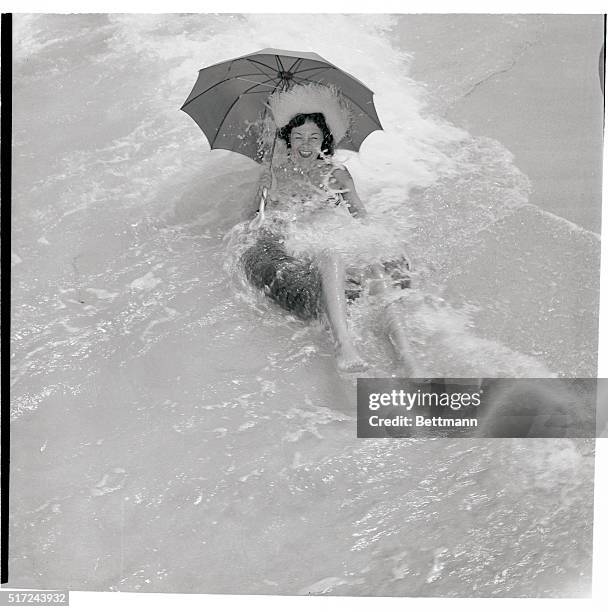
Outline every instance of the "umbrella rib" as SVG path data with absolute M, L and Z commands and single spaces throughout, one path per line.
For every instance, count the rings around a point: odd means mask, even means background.
M 222 119 L 218 124 L 218 128 L 215 135 L 213 139 L 210 143 L 211 148 L 213 148 L 215 142 L 218 136 L 223 124 L 227 117 L 230 112 L 244 94 L 248 93 L 258 85 L 256 84 L 243 92 L 236 97 L 236 98 L 228 108 Z
M 236 77 L 235 80 L 239 80 L 250 83 L 254 83 L 257 85 L 264 85 L 268 83 L 269 82 L 277 80 L 275 79 L 277 78 L 273 77 L 265 81 L 259 82 L 254 81 L 240 77 Z
M 276 87 L 273 89 L 262 90 L 256 91 L 246 91 L 239 95 L 253 94 L 268 93 L 272 94 L 276 91 Z
M 318 68 L 313 68 L 300 71 L 294 74 L 294 78 L 299 78 L 304 79 L 307 77 L 299 77 L 300 74 L 308 70 L 316 70 L 325 71 L 331 69 L 328 67 L 316 67 Z M 318 74 L 309 74 L 308 77 L 312 77 L 317 78 Z
M 323 68 L 330 70 L 335 70 L 341 74 L 346 74 L 363 88 L 373 94 L 373 92 L 362 83 L 355 78 L 345 73 L 335 66 L 331 65 L 323 66 Z M 310 67 L 312 68 L 307 68 L 299 70 L 297 74 L 314 70 L 321 67 Z
M 293 73 L 296 68 L 297 65 L 303 61 L 303 58 L 297 58 L 287 71 Z
M 267 85 L 267 84 L 272 82 L 275 86 L 272 90 L 273 93 L 276 89 L 276 87 L 278 79 L 276 77 L 272 77 L 264 81 L 257 83 L 252 87 L 239 94 L 239 96 L 249 92 L 257 86 L 262 85 Z M 261 93 L 259 92 L 254 92 L 257 93 Z
M 249 62 L 257 64 L 263 66 L 272 72 L 276 72 L 274 68 L 263 63 L 258 60 L 254 60 L 250 58 L 246 58 Z M 267 76 L 271 76 L 269 74 L 265 73 L 263 73 Z
M 280 57 L 281 56 L 275 55 L 275 59 L 277 63 L 278 67 L 280 71 L 285 72 L 285 70 Z
M 232 76 L 217 82 L 205 90 L 186 102 L 182 107 L 183 108 L 191 103 L 199 97 L 210 91 L 212 89 L 222 84 L 231 80 L 237 80 L 244 76 L 255 76 L 261 73 L 252 73 L 254 74 L 238 75 Z M 266 81 L 259 84 L 264 84 L 269 81 Z M 264 76 L 269 76 L 264 73 L 263 72 Z M 271 77 L 273 78 L 268 80 L 272 80 L 276 77 Z
M 307 72 L 317 70 L 326 70 L 335 69 L 335 67 L 331 66 L 319 66 L 315 67 L 305 68 L 297 71 L 296 74 L 300 74 L 304 72 Z
M 258 70 L 257 75 L 261 75 L 267 77 L 268 77 L 272 76 L 257 66 L 252 66 Z
M 339 94 L 346 98 L 355 105 L 368 117 L 377 125 L 381 128 L 379 121 L 376 121 L 359 103 L 354 100 L 349 96 L 342 91 L 341 90 Z M 313 83 L 317 83 L 309 79 L 301 78 L 298 80 Z

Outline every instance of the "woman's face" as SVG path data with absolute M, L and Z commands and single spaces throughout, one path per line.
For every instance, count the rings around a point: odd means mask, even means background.
M 291 156 L 301 163 L 308 163 L 316 159 L 320 153 L 323 140 L 323 135 L 321 130 L 314 122 L 307 120 L 303 125 L 292 129 L 290 136 L 290 140 Z

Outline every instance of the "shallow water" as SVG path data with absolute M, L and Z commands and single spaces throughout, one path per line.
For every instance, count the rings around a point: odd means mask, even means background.
M 403 239 L 414 266 L 414 289 L 399 301 L 417 360 L 428 376 L 595 374 L 599 255 L 598 236 L 528 204 L 530 183 L 498 140 L 473 137 L 428 110 L 424 83 L 408 79 L 408 50 L 392 46 L 390 17 L 302 16 L 310 28 L 277 16 L 84 16 L 16 16 L 15 21 L 12 398 L 11 585 L 103 590 L 394 595 L 571 596 L 590 593 L 594 445 L 572 440 L 357 440 L 355 436 L 355 378 L 337 373 L 330 338 L 321 324 L 307 325 L 285 314 L 244 283 L 225 237 L 252 213 L 258 166 L 248 158 L 209 149 L 197 127 L 180 109 L 200 66 L 270 46 L 311 48 L 372 86 L 385 131 L 371 135 L 359 156 L 343 154 L 376 223 L 406 222 L 412 229 Z M 366 297 L 351 308 L 353 331 L 371 366 L 368 376 L 401 373 L 382 334 L 381 305 Z M 363 51 L 355 54 L 342 38 Z

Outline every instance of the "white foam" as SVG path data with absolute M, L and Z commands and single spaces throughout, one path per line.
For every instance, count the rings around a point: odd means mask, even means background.
M 160 278 L 156 277 L 152 271 L 150 271 L 142 276 L 132 281 L 129 285 L 131 289 L 138 291 L 144 291 L 153 289 L 162 282 Z
M 115 298 L 115 297 L 119 295 L 117 292 L 110 292 L 104 289 L 90 288 L 85 289 L 94 295 L 99 299 L 104 300 L 111 300 Z

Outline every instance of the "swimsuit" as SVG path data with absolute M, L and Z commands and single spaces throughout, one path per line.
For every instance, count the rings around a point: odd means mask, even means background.
M 291 171 L 288 181 L 283 181 L 273 193 L 278 202 L 267 207 L 265 225 L 259 230 L 255 244 L 246 250 L 241 259 L 248 280 L 255 286 L 261 289 L 278 304 L 303 319 L 317 318 L 321 310 L 321 277 L 314 258 L 327 249 L 338 252 L 349 266 L 364 267 L 373 262 L 382 261 L 378 257 L 387 244 L 386 229 L 362 224 L 359 220 L 352 217 L 340 192 L 329 187 L 330 170 L 315 186 L 303 175 Z M 362 292 L 361 278 L 347 274 L 345 293 L 348 299 L 356 299 Z M 393 246 L 391 257 L 386 257 L 395 268 L 396 263 Z M 385 268 L 395 280 L 394 270 L 389 270 L 385 264 Z M 402 264 L 406 262 L 403 257 L 397 260 Z M 406 286 L 400 276 L 401 287 Z
M 265 228 L 262 228 L 255 245 L 246 250 L 241 259 L 248 280 L 255 286 L 261 289 L 278 304 L 303 319 L 311 319 L 319 316 L 321 302 L 321 277 L 317 267 L 311 259 L 298 258 L 288 254 L 285 248 L 283 238 Z

